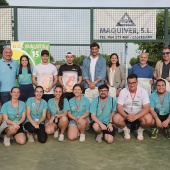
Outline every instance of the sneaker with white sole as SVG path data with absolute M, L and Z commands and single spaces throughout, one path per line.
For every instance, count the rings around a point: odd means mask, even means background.
M 98 134 L 96 138 L 97 143 L 98 142 L 102 142 L 103 134 Z
M 60 134 L 58 140 L 58 141 L 62 142 L 64 139 L 64 135 L 62 134 Z
M 140 127 L 139 127 L 137 131 L 137 138 L 140 142 L 141 141 L 144 139 L 143 135 L 143 131 L 144 129 Z
M 126 127 L 126 128 L 121 129 L 124 131 L 124 139 L 126 140 L 130 140 L 131 139 L 130 134 L 130 129 Z
M 5 134 L 4 139 L 4 145 L 7 146 L 11 146 L 10 141 L 10 136 L 8 139 L 8 136 L 7 138 Z
M 80 142 L 84 142 L 85 140 L 85 134 L 80 134 L 79 142 L 80 140 Z
M 27 134 L 28 142 L 33 143 L 34 141 L 33 135 L 28 133 Z
M 57 129 L 54 133 L 54 138 L 58 138 L 59 134 L 58 130 Z

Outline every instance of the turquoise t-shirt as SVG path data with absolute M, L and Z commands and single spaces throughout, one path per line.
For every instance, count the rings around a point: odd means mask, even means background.
M 71 112 L 73 116 L 78 117 L 79 117 L 85 114 L 87 110 L 88 112 L 90 109 L 90 103 L 89 99 L 83 96 L 82 95 L 82 99 L 80 100 L 75 100 L 75 99 L 74 97 L 69 100 L 70 109 L 70 113 Z
M 51 116 L 55 116 L 57 114 L 62 114 L 63 111 L 69 111 L 70 109 L 68 101 L 65 97 L 64 100 L 64 106 L 62 110 L 60 110 L 60 108 L 58 106 L 58 102 L 56 102 L 55 103 L 54 98 L 52 98 L 48 100 L 48 110 L 50 111 L 51 115 Z
M 11 105 L 10 101 L 9 101 L 5 103 L 4 103 L 1 109 L 1 114 L 7 114 L 9 120 L 13 121 L 14 122 L 19 122 L 22 117 L 22 115 L 26 110 L 26 106 L 24 102 L 23 101 L 19 101 L 19 108 L 18 106 L 14 107 Z
M 113 98 L 109 96 L 108 95 L 108 100 L 105 102 L 101 102 L 99 101 L 99 97 L 94 98 L 91 103 L 90 108 L 90 112 L 91 114 L 95 114 L 96 116 L 102 123 L 109 124 L 110 120 L 110 117 L 111 113 L 116 111 L 116 100 Z
M 19 68 L 18 66 L 18 71 L 17 72 L 18 76 L 18 80 L 19 84 L 25 85 L 32 84 L 32 73 L 33 69 L 31 67 L 31 74 L 28 74 L 28 69 L 26 68 L 22 68 L 22 74 L 19 74 Z
M 163 97 L 161 97 L 159 98 L 156 90 L 155 92 L 152 93 L 149 98 L 150 98 L 150 107 L 154 109 L 155 112 L 159 115 L 166 115 L 170 113 L 170 92 L 167 91 L 166 94 L 165 98 Z M 162 101 L 162 105 L 161 103 Z
M 34 98 L 35 97 L 32 97 L 28 98 L 28 99 L 26 103 L 27 104 L 25 105 L 30 107 L 30 114 L 33 120 L 38 120 L 36 119 L 40 120 L 42 118 L 42 114 L 45 109 L 46 111 L 48 107 L 47 106 L 47 102 L 43 99 L 41 99 L 41 103 L 36 102 Z M 29 122 L 28 118 L 26 121 L 27 122 Z M 43 124 L 44 124 L 44 122 L 40 123 Z

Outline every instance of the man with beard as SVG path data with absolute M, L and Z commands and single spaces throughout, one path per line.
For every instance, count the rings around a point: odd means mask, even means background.
M 136 64 L 132 66 L 131 71 L 130 69 L 130 74 L 135 74 L 139 77 L 137 78 L 149 78 L 153 79 L 154 78 L 153 73 L 153 71 L 151 67 L 147 64 L 148 58 L 148 54 L 144 53 L 141 53 L 139 59 L 139 63 Z M 150 83 L 153 84 L 153 80 L 151 80 Z
M 165 129 L 166 135 L 167 138 L 170 139 L 170 128 L 168 128 L 168 126 L 170 123 L 170 92 L 166 91 L 166 84 L 165 80 L 161 79 L 158 79 L 156 83 L 156 87 L 157 91 L 153 92 L 150 96 L 150 112 L 152 116 L 154 119 L 152 125 L 154 128 L 151 129 L 152 132 L 151 137 L 153 139 L 157 138 L 157 133 L 158 135 L 159 129 L 157 128 L 164 129 Z
M 127 140 L 131 139 L 130 138 L 130 131 L 126 125 L 127 124 L 135 123 L 140 126 L 139 127 L 137 131 L 137 139 L 141 141 L 144 139 L 143 134 L 144 129 L 150 126 L 153 120 L 152 116 L 149 113 L 150 104 L 149 97 L 146 90 L 138 86 L 137 76 L 135 74 L 131 74 L 127 77 L 127 81 L 128 87 L 122 89 L 117 100 L 117 109 L 118 113 L 114 115 L 113 119 L 113 123 L 124 131 L 124 138 Z
M 112 97 L 108 96 L 109 88 L 107 85 L 103 84 L 98 87 L 99 95 L 99 97 L 94 98 L 92 101 L 90 108 L 91 117 L 93 121 L 94 121 L 93 126 L 94 131 L 98 133 L 96 140 L 96 141 L 101 143 L 103 136 L 107 143 L 113 143 L 114 135 L 114 133 L 112 124 L 112 120 L 114 113 L 115 115 L 116 107 L 116 101 Z
M 60 66 L 58 74 L 59 78 L 59 82 L 62 87 L 63 85 L 64 93 L 64 97 L 68 99 L 68 100 L 72 98 L 73 96 L 74 98 L 74 95 L 72 91 L 73 90 L 73 86 L 76 84 L 81 84 L 82 80 L 82 73 L 81 68 L 77 65 L 73 63 L 74 59 L 74 55 L 70 52 L 68 52 L 66 56 L 66 59 L 67 63 L 63 65 Z

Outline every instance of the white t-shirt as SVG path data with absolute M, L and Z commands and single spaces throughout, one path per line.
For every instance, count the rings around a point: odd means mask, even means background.
M 58 74 L 57 71 L 56 67 L 53 64 L 49 63 L 46 65 L 44 65 L 40 63 L 41 64 L 36 65 L 33 70 L 33 75 L 37 77 L 38 86 L 39 85 L 44 87 L 44 85 L 43 84 L 48 82 L 49 80 L 49 84 L 50 86 L 53 82 L 54 76 L 56 76 Z M 54 92 L 54 88 L 52 88 L 51 91 L 47 92 L 49 93 L 45 92 L 43 93 L 45 94 L 53 94 Z
M 96 81 L 94 79 L 95 73 L 95 69 L 96 63 L 98 59 L 98 57 L 97 57 L 93 59 L 91 55 L 90 58 L 91 60 L 90 65 L 90 72 L 92 80 L 92 82 Z
M 144 105 L 150 103 L 149 97 L 147 92 L 144 88 L 138 87 L 137 86 L 137 90 L 136 94 L 130 94 L 128 87 L 127 87 L 123 89 L 122 89 L 120 93 L 118 98 L 117 99 L 117 103 L 123 106 L 124 111 L 130 114 L 136 115 L 136 114 L 142 110 L 143 106 Z

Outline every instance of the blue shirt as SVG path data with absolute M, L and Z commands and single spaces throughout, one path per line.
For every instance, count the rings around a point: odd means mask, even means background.
M 48 100 L 48 110 L 50 111 L 51 115 L 51 116 L 55 116 L 57 114 L 62 114 L 63 111 L 69 111 L 70 109 L 68 101 L 65 97 L 64 100 L 64 105 L 62 110 L 61 111 L 58 105 L 58 102 L 56 102 L 55 103 L 54 98 L 52 98 Z
M 165 98 L 163 97 L 161 97 L 159 98 L 156 90 L 155 92 L 153 92 L 150 96 L 150 107 L 159 115 L 166 115 L 170 113 L 170 92 L 167 91 L 166 94 Z
M 3 58 L 1 59 L 0 60 L 0 92 L 9 92 L 12 88 L 12 87 L 16 86 L 16 77 L 17 73 L 18 65 L 17 61 L 16 61 L 12 59 L 11 60 L 9 63 L 4 60 L 4 58 Z
M 37 120 L 36 119 L 40 120 L 42 118 L 42 114 L 44 110 L 47 110 L 47 102 L 43 99 L 41 99 L 41 103 L 36 102 L 34 98 L 35 97 L 32 97 L 28 98 L 28 99 L 26 103 L 27 104 L 25 105 L 30 107 L 30 114 L 33 120 Z M 28 119 L 27 118 L 26 122 L 30 121 Z M 44 124 L 44 122 L 41 123 Z
M 28 69 L 26 68 L 22 68 L 22 74 L 19 74 L 19 66 L 17 72 L 18 78 L 18 80 L 19 84 L 28 85 L 28 84 L 32 84 L 32 70 L 33 70 L 31 67 L 31 73 L 28 73 Z
M 87 110 L 88 112 L 90 109 L 90 103 L 89 99 L 83 96 L 82 96 L 81 100 L 75 100 L 75 99 L 74 97 L 69 100 L 70 110 L 70 111 L 74 117 L 79 117 L 85 114 Z
M 95 70 L 94 80 L 96 80 L 98 77 L 101 81 L 96 84 L 96 87 L 101 86 L 99 85 L 104 84 L 105 79 L 106 75 L 106 61 L 102 56 L 98 56 L 98 59 L 96 63 Z M 90 72 L 90 63 L 91 61 L 90 56 L 86 58 L 85 58 L 83 62 L 82 71 L 83 79 L 86 80 L 84 79 L 89 79 L 91 82 L 92 80 Z M 88 88 L 88 85 L 85 81 L 85 88 Z
M 10 101 L 9 101 L 5 103 L 4 103 L 1 109 L 1 114 L 6 114 L 8 117 L 8 119 L 14 122 L 19 122 L 22 117 L 22 114 L 25 113 L 26 110 L 26 106 L 24 102 L 23 101 L 19 101 L 19 108 L 18 106 L 14 107 L 11 105 Z
M 151 67 L 147 64 L 145 67 L 141 67 L 140 63 L 136 63 L 138 64 L 133 65 L 130 71 L 130 74 L 135 74 L 139 77 L 137 78 L 153 78 L 154 76 L 153 75 L 153 71 Z
M 116 111 L 116 100 L 113 98 L 109 96 L 108 95 L 108 100 L 105 102 L 101 102 L 99 101 L 99 97 L 94 98 L 91 103 L 90 108 L 90 112 L 91 114 L 95 114 L 96 116 L 102 123 L 109 124 L 110 120 L 110 117 L 111 113 Z

